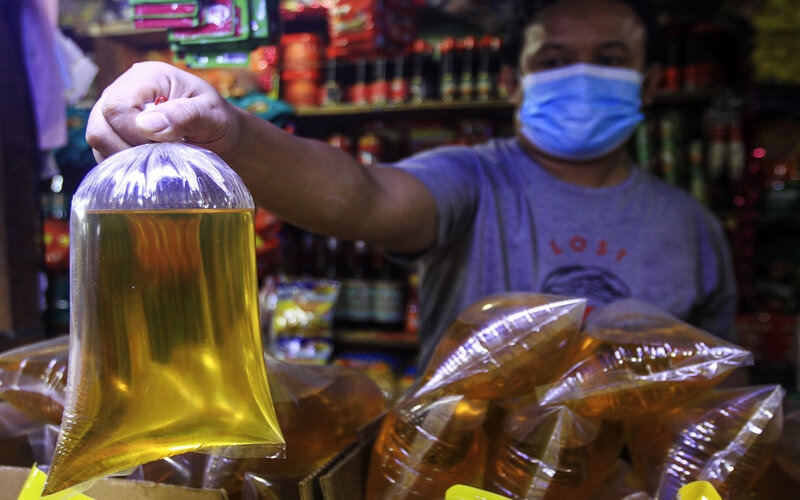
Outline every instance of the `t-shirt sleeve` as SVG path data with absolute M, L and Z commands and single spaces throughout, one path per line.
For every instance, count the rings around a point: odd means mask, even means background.
M 483 176 L 480 171 L 480 159 L 471 148 L 460 146 L 447 146 L 423 152 L 394 164 L 393 166 L 407 171 L 419 179 L 429 189 L 435 200 L 438 212 L 438 233 L 435 248 L 441 247 L 455 235 L 468 230 L 480 197 L 480 188 Z

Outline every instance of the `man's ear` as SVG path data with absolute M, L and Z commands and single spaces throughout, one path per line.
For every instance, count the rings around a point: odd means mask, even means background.
M 663 70 L 663 66 L 659 63 L 651 63 L 645 71 L 645 79 L 642 88 L 642 103 L 645 107 L 652 103 L 654 95 L 661 85 L 664 71 Z
M 515 69 L 508 65 L 505 64 L 501 66 L 496 78 L 496 82 L 500 97 L 508 100 L 514 104 L 520 104 L 520 83 Z

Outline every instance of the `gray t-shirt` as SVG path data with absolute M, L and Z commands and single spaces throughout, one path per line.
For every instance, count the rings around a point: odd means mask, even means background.
M 555 178 L 522 151 L 516 139 L 503 138 L 472 147 L 450 146 L 429 150 L 394 164 L 418 177 L 432 192 L 439 210 L 439 232 L 435 247 L 416 258 L 420 272 L 420 367 L 424 367 L 444 331 L 467 306 L 494 293 L 523 291 L 587 297 L 589 310 L 620 299 L 633 298 L 648 302 L 706 331 L 733 341 L 737 295 L 728 239 L 716 217 L 685 190 L 666 183 L 639 168 L 633 168 L 629 178 L 616 186 L 595 188 L 574 185 Z

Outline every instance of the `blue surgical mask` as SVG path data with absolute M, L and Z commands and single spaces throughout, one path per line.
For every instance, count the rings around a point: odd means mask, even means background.
M 593 160 L 611 152 L 627 141 L 643 117 L 640 110 L 643 75 L 635 70 L 580 63 L 550 70 L 523 75 L 524 98 L 518 114 L 522 134 L 539 149 L 557 158 L 568 160 Z

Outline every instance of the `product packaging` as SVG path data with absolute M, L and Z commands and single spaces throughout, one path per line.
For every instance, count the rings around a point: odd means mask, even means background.
M 212 152 L 182 143 L 153 143 L 134 147 L 109 157 L 86 175 L 73 198 L 71 216 L 71 311 L 69 361 L 64 415 L 44 494 L 50 494 L 179 453 L 194 451 L 281 457 L 286 447 L 277 421 L 267 379 L 259 320 L 252 197 L 237 174 Z

